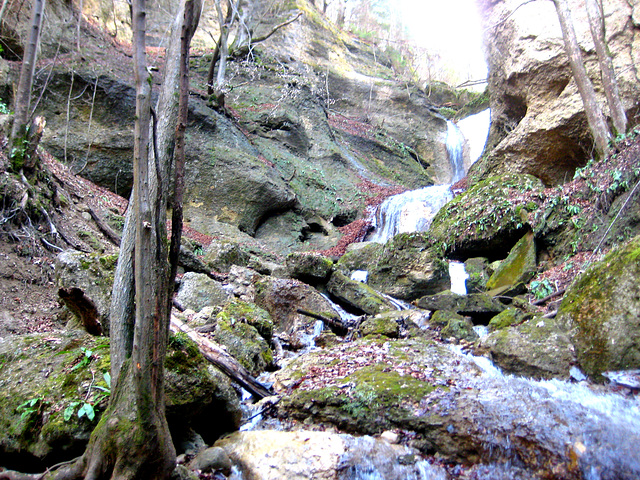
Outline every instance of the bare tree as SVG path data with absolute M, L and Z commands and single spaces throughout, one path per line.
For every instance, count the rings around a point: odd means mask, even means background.
M 595 0 L 585 0 L 591 34 L 593 39 L 601 70 L 601 75 L 604 91 L 607 99 L 613 124 L 616 134 L 623 134 L 626 132 L 627 120 L 626 114 L 621 99 L 612 60 L 607 50 L 606 43 L 604 23 L 604 17 L 602 9 L 602 3 Z
M 134 148 L 134 189 L 123 236 L 116 274 L 111 312 L 111 351 L 113 383 L 109 406 L 92 435 L 84 455 L 74 463 L 56 472 L 40 476 L 21 475 L 8 478 L 101 479 L 168 479 L 175 467 L 175 453 L 165 417 L 163 367 L 169 329 L 170 295 L 166 240 L 166 211 L 170 154 L 168 146 L 175 132 L 179 99 L 175 94 L 180 75 L 180 66 L 188 62 L 188 46 L 199 20 L 202 0 L 182 0 L 173 30 L 158 108 L 158 148 L 151 149 L 151 81 L 147 68 L 145 48 L 145 0 L 133 0 L 132 21 L 134 36 L 134 66 L 136 86 L 136 114 Z M 119 295 L 119 288 L 135 292 L 135 302 L 132 294 Z
M 609 151 L 609 143 L 610 135 L 604 115 L 599 105 L 593 85 L 588 77 L 576 36 L 567 0 L 553 0 L 557 13 L 562 32 L 571 70 L 583 102 L 588 122 L 594 141 L 597 153 L 601 158 L 605 158 Z
M 270 28 L 267 33 L 256 36 L 255 32 L 264 19 L 271 16 L 272 1 L 257 2 L 253 0 L 225 0 L 225 10 L 223 10 L 222 0 L 216 0 L 215 3 L 218 14 L 220 33 L 208 72 L 207 82 L 209 95 L 213 94 L 219 107 L 224 107 L 224 87 L 226 74 L 227 58 L 234 55 L 241 55 L 249 53 L 253 45 L 265 41 L 281 29 L 297 20 L 302 14 L 302 12 Z M 235 37 L 232 45 L 228 43 L 230 34 L 235 28 Z M 216 74 L 216 64 L 218 69 Z M 214 73 L 216 78 L 214 83 Z
M 42 24 L 45 5 L 45 0 L 34 0 L 29 34 L 22 63 L 15 101 L 15 115 L 10 137 L 10 155 L 19 168 L 25 163 L 29 163 L 26 153 L 29 149 L 30 143 L 34 142 L 33 134 L 35 129 L 29 127 L 29 121 L 31 98 L 31 93 Z M 35 153 L 35 147 L 30 149 Z

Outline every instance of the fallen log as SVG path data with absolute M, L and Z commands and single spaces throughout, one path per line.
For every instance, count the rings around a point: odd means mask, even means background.
M 200 351 L 205 358 L 230 378 L 239 384 L 253 395 L 259 399 L 274 395 L 268 389 L 247 372 L 243 366 L 221 348 L 217 345 L 198 333 L 193 329 L 177 318 L 172 315 L 170 326 L 172 333 L 183 332 L 192 340 L 196 343 Z
M 121 236 L 117 233 L 103 220 L 93 208 L 89 207 L 89 213 L 92 218 L 102 233 L 116 246 L 120 246 Z
M 319 320 L 325 323 L 336 335 L 343 336 L 347 334 L 349 330 L 349 326 L 345 325 L 342 321 L 336 318 L 328 317 L 311 312 L 301 309 L 297 309 L 296 312 L 303 315 Z

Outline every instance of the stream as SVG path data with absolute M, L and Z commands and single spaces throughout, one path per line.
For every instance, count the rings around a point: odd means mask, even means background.
M 581 478 L 587 480 L 631 480 L 640 478 L 640 403 L 637 397 L 614 393 L 608 387 L 590 385 L 587 381 L 571 382 L 557 380 L 539 381 L 504 374 L 486 358 L 471 355 L 458 346 L 450 345 L 461 361 L 479 369 L 481 374 L 452 378 L 460 395 L 454 404 L 465 409 L 466 428 L 481 441 L 487 451 L 481 463 L 465 466 L 447 467 L 434 460 L 422 457 L 416 450 L 373 437 L 319 432 L 287 432 L 271 430 L 281 427 L 272 419 L 262 424 L 258 416 L 241 428 L 250 435 L 266 428 L 270 447 L 263 458 L 254 454 L 257 469 L 264 468 L 260 462 L 267 462 L 281 473 L 259 478 L 333 478 L 343 480 L 444 480 L 456 478 L 491 480 L 508 480 L 542 478 L 526 468 L 522 459 L 523 445 L 530 445 L 535 451 L 572 459 L 572 472 L 559 472 L 557 478 Z M 380 206 L 377 216 L 377 227 L 368 240 L 383 243 L 401 232 L 426 231 L 438 210 L 451 199 L 450 184 L 424 188 L 391 197 Z M 463 154 L 465 138 L 471 137 L 449 121 L 447 142 L 454 182 L 464 176 Z M 473 160 L 482 153 L 490 115 L 487 110 L 465 122 L 465 128 L 478 129 L 477 124 L 484 122 L 481 132 L 468 146 Z M 450 262 L 451 291 L 466 295 L 465 281 L 468 277 L 462 262 Z M 319 322 L 308 340 L 307 351 L 314 349 L 313 341 L 323 328 Z M 356 271 L 351 278 L 366 283 L 367 271 Z M 247 479 L 236 469 L 230 478 L 240 480 Z M 280 435 L 291 435 L 284 440 L 282 452 L 278 447 Z M 488 333 L 486 327 L 478 326 L 477 332 L 481 337 Z M 317 473 L 318 463 L 328 470 Z M 326 452 L 333 447 L 332 455 Z M 301 433 L 307 435 L 300 441 Z

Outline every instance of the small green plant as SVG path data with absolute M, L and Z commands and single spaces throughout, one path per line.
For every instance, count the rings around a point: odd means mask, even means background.
M 534 295 L 536 299 L 541 299 L 546 297 L 553 293 L 553 288 L 551 284 L 548 279 L 546 279 L 539 281 L 532 281 L 530 285 L 530 292 Z
M 43 407 L 44 399 L 41 397 L 35 397 L 28 400 L 17 407 L 17 412 L 21 413 L 21 419 L 27 418 L 33 414 L 36 413 L 36 414 L 40 413 Z
M 91 362 L 93 355 L 93 351 L 88 349 L 84 347 L 81 347 L 82 356 L 80 362 L 73 367 L 72 366 L 71 371 L 74 371 L 87 366 Z
M 9 109 L 7 105 L 4 101 L 0 100 L 0 114 L 10 114 L 12 113 L 10 109 Z
M 106 387 L 98 385 L 92 385 L 89 392 L 84 400 L 73 401 L 67 406 L 63 412 L 63 418 L 65 421 L 69 421 L 77 410 L 77 417 L 80 418 L 85 417 L 91 421 L 95 420 L 95 410 L 94 406 L 101 402 L 105 398 L 111 395 L 111 378 L 109 372 L 103 373 L 103 377 Z M 89 402 L 88 399 L 91 388 L 98 390 L 102 392 L 94 398 L 93 402 Z

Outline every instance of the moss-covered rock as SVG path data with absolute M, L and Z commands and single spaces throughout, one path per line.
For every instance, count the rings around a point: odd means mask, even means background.
M 109 339 L 104 337 L 94 337 L 80 331 L 4 337 L 0 342 L 0 386 L 4 397 L 0 405 L 0 455 L 4 466 L 10 467 L 11 461 L 52 463 L 81 453 L 107 404 L 110 385 L 104 375 L 110 372 Z M 238 399 L 227 378 L 208 364 L 193 343 L 185 336 L 171 338 L 165 365 L 165 383 L 167 414 L 172 434 L 178 434 L 190 426 L 211 441 L 224 432 L 232 431 L 238 427 L 241 415 Z
M 575 360 L 572 346 L 566 333 L 560 329 L 554 320 L 536 317 L 517 326 L 507 327 L 495 330 L 481 341 L 480 349 L 488 349 L 495 363 L 502 368 L 505 372 L 538 379 L 561 378 L 568 378 L 570 369 Z
M 315 283 L 325 281 L 331 273 L 333 262 L 329 259 L 320 255 L 305 253 L 291 253 L 286 258 L 286 267 L 289 274 L 292 277 L 308 283 Z
M 532 232 L 527 232 L 516 244 L 511 250 L 505 260 L 500 265 L 487 282 L 486 287 L 488 290 L 505 289 L 509 289 L 521 284 L 526 284 L 534 275 L 536 271 L 536 248 L 534 236 Z
M 360 326 L 360 332 L 365 337 L 369 335 L 378 335 L 390 338 L 397 338 L 400 331 L 400 327 L 394 319 L 384 315 L 379 315 L 366 319 Z
M 491 332 L 505 328 L 517 324 L 521 322 L 525 319 L 526 315 L 521 309 L 515 308 L 508 308 L 491 319 L 488 325 L 489 332 Z
M 441 331 L 441 336 L 444 338 L 448 338 L 452 337 L 458 340 L 463 340 L 473 342 L 479 338 L 478 334 L 474 331 L 473 326 L 474 326 L 470 318 L 461 316 L 454 313 L 450 312 L 450 317 L 445 327 Z
M 558 323 L 567 329 L 579 362 L 585 373 L 602 381 L 601 373 L 605 371 L 635 369 L 640 368 L 640 299 L 638 295 L 638 278 L 640 278 L 640 235 L 622 247 L 612 251 L 577 278 L 565 295 L 558 312 Z
M 331 294 L 334 297 L 350 306 L 370 315 L 375 315 L 385 311 L 394 310 L 395 306 L 386 298 L 381 295 L 364 283 L 352 280 L 339 271 L 335 271 L 331 276 L 326 288 Z
M 530 175 L 509 174 L 504 176 L 489 178 L 479 182 L 455 198 L 439 211 L 433 220 L 430 232 L 436 240 L 445 244 L 448 254 L 461 258 L 483 256 L 495 259 L 503 257 L 505 251 L 512 248 L 515 243 L 526 232 L 529 213 L 537 208 L 536 203 L 526 204 L 520 200 L 513 200 L 523 193 L 543 190 L 542 182 Z
M 273 367 L 273 354 L 268 344 L 255 327 L 232 315 L 225 311 L 218 314 L 215 320 L 215 330 L 211 333 L 216 342 L 225 347 L 228 353 L 232 356 L 253 375 L 256 376 L 266 370 Z
M 270 341 L 272 337 L 274 326 L 273 320 L 267 311 L 253 303 L 246 302 L 234 299 L 224 306 L 221 311 L 217 314 L 217 318 L 229 321 L 245 323 L 254 327 L 265 340 Z
M 448 263 L 442 259 L 442 251 L 429 234 L 421 233 L 406 233 L 397 235 L 385 245 L 374 263 L 369 269 L 369 275 L 368 284 L 373 288 L 392 297 L 410 301 L 425 295 L 437 293 L 449 287 Z
M 471 317 L 475 319 L 480 323 L 484 323 L 488 321 L 506 308 L 502 303 L 490 296 L 482 293 L 466 295 L 459 295 L 448 291 L 435 295 L 425 296 L 419 299 L 416 303 L 420 308 L 433 311 L 444 310 Z

